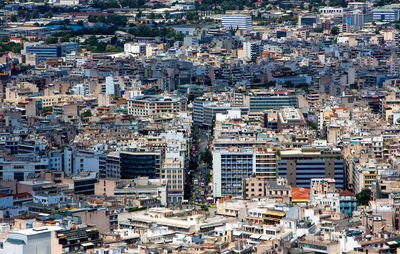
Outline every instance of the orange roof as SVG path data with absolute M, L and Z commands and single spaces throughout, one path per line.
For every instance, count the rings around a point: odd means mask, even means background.
M 341 196 L 354 196 L 354 195 L 351 191 L 347 190 L 343 190 L 345 191 L 340 191 L 339 194 Z
M 292 201 L 301 200 L 310 200 L 310 189 L 308 188 L 292 187 Z

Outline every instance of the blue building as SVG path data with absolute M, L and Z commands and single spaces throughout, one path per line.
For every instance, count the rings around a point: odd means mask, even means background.
M 278 162 L 278 173 L 280 177 L 286 177 L 288 180 L 288 184 L 294 187 L 310 188 L 310 183 L 312 178 L 335 178 L 336 188 L 341 189 L 345 189 L 346 184 L 345 167 L 344 161 L 340 149 L 332 149 L 328 147 L 322 147 L 304 146 L 300 149 L 290 150 L 285 150 L 280 152 L 280 159 Z
M 138 152 L 120 152 L 120 179 L 134 179 L 140 177 L 147 177 L 153 179 L 160 177 L 161 157 L 161 153 L 156 151 L 148 152 Z
M 340 212 L 343 213 L 347 214 L 350 216 L 352 216 L 352 212 L 357 210 L 357 200 L 355 196 L 350 191 L 346 190 L 346 191 L 339 192 L 340 198 Z
M 59 44 L 48 44 L 50 45 L 42 44 L 27 44 L 24 49 L 25 53 L 34 54 L 36 54 L 39 61 L 49 59 L 47 58 L 52 58 L 63 57 L 70 53 L 74 51 L 78 51 L 78 43 L 63 43 Z

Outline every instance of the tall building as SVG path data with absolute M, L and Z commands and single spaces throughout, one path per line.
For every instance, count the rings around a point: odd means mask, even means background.
M 252 175 L 269 180 L 277 180 L 277 168 L 276 157 L 274 153 L 264 148 L 241 148 L 233 147 L 229 149 L 223 148 L 214 149 L 213 154 L 213 167 L 214 197 L 237 196 L 243 196 L 242 181 Z
M 168 198 L 167 203 L 181 203 L 184 199 L 184 189 L 185 175 L 185 171 L 180 161 L 176 159 L 166 159 L 163 164 L 161 170 L 161 178 L 167 180 L 167 188 Z
M 247 30 L 251 30 L 252 28 L 252 20 L 251 16 L 245 15 L 226 15 L 222 17 L 222 26 L 225 28 L 232 29 Z
M 303 146 L 301 149 L 287 150 L 280 151 L 280 159 L 278 162 L 278 172 L 280 177 L 286 177 L 290 186 L 297 187 L 310 188 L 311 179 L 316 178 L 333 178 L 336 184 L 336 188 L 340 189 L 344 189 L 346 185 L 345 168 L 344 161 L 340 149 L 334 148 L 330 148 L 326 146 Z
M 120 96 L 120 89 L 119 82 L 118 78 L 111 76 L 107 76 L 105 80 L 105 83 L 103 91 L 106 95 L 111 95 Z
M 120 153 L 120 179 L 134 179 L 140 177 L 147 177 L 151 179 L 158 178 L 160 176 L 161 160 L 161 152 L 157 151 L 151 151 L 127 152 L 125 151 Z
M 365 14 L 360 10 L 354 10 L 354 11 L 343 14 L 342 23 L 351 26 L 359 27 L 359 28 L 363 27 L 364 24 L 372 21 L 373 17 L 373 16 L 371 13 Z
M 261 45 L 261 41 L 247 41 L 243 43 L 243 56 L 244 58 L 249 60 L 253 60 L 257 59 L 258 55 L 259 57 L 263 48 Z

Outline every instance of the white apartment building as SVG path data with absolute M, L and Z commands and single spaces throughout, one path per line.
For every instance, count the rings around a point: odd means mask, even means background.
M 146 55 L 146 44 L 142 43 L 125 43 L 124 46 L 124 53 L 128 54 L 141 55 Z
M 63 253 L 62 249 L 62 245 L 59 244 L 55 232 L 62 229 L 61 227 L 51 226 L 47 226 L 49 227 L 33 228 L 23 230 L 8 232 L 8 239 L 2 243 L 3 248 L 0 248 L 0 254 L 7 254 L 11 253 L 18 254 L 43 253 L 59 254 Z

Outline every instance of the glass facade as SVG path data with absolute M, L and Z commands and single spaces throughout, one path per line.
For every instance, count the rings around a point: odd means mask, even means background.
M 253 154 L 221 154 L 221 196 L 242 196 L 242 180 L 251 176 L 253 167 Z
M 134 179 L 138 177 L 148 177 L 152 179 L 156 178 L 159 174 L 157 166 L 158 162 L 156 161 L 159 159 L 156 154 L 136 153 L 137 154 L 129 153 L 120 153 L 120 171 L 121 179 Z

